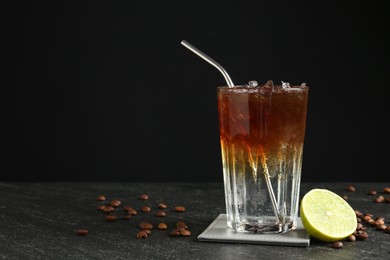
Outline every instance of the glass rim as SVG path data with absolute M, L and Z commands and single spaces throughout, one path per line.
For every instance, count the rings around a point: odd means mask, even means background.
M 253 90 L 260 89 L 261 86 L 264 86 L 262 85 L 260 85 L 256 87 L 249 87 L 246 85 L 235 85 L 231 87 L 229 86 L 217 86 L 217 90 L 239 90 L 244 89 Z M 307 85 L 304 86 L 300 85 L 295 85 L 291 84 L 289 88 L 283 88 L 282 85 L 274 85 L 275 88 L 276 86 L 278 90 L 287 90 L 285 91 L 292 90 L 300 90 L 304 91 L 309 89 L 309 86 Z

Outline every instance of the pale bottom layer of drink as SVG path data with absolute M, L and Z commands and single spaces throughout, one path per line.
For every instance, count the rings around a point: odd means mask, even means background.
M 221 138 L 222 157 L 225 189 L 227 220 L 228 226 L 239 232 L 266 233 L 283 233 L 295 228 L 298 209 L 298 205 L 302 159 L 303 147 L 303 143 L 283 144 L 276 148 L 267 152 L 261 145 L 251 146 L 247 145 L 244 141 L 227 143 Z

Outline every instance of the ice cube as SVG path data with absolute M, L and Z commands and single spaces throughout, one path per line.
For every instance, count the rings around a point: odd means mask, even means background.
M 273 81 L 272 80 L 268 80 L 264 85 L 263 87 L 269 88 L 273 88 L 274 86 Z
M 290 83 L 281 81 L 282 83 L 282 88 L 286 89 L 284 88 L 290 88 Z
M 249 81 L 247 85 L 249 88 L 254 88 L 258 86 L 258 82 L 253 80 L 254 81 Z
M 273 82 L 272 80 L 268 80 L 262 87 L 261 85 L 260 93 L 265 94 L 269 94 L 273 92 L 274 87 Z

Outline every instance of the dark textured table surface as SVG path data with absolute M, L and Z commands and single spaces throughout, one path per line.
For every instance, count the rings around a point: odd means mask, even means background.
M 196 238 L 219 214 L 225 212 L 223 183 L 71 183 L 67 182 L 57 183 L 16 183 L 2 182 L 0 186 L 0 259 L 184 259 L 390 259 L 390 235 L 366 224 L 369 238 L 364 241 L 344 242 L 344 247 L 340 249 L 331 249 L 330 244 L 312 239 L 309 247 L 299 247 L 200 242 Z M 348 196 L 348 201 L 353 208 L 362 212 L 384 217 L 386 224 L 390 226 L 390 203 L 373 203 L 375 196 L 368 195 L 369 190 L 374 189 L 378 191 L 378 195 L 382 194 L 383 188 L 390 187 L 390 183 L 301 183 L 301 197 L 312 188 L 326 188 L 339 194 Z M 114 222 L 106 222 L 104 213 L 95 208 L 104 202 L 97 201 L 97 195 L 104 194 L 108 201 L 119 199 L 123 204 L 113 213 L 119 216 L 123 215 L 123 205 L 130 205 L 138 210 L 144 205 L 150 205 L 152 209 L 150 213 L 140 213 L 128 220 L 118 219 Z M 148 221 L 156 225 L 160 222 L 168 223 L 168 231 L 153 229 L 149 239 L 137 239 L 138 224 L 143 221 Z M 170 237 L 169 232 L 178 220 L 185 220 L 191 233 L 191 237 Z M 166 217 L 156 217 L 156 206 L 161 201 L 168 205 Z M 186 212 L 178 213 L 173 210 L 174 205 L 182 205 L 186 207 Z M 89 229 L 89 235 L 79 236 L 74 233 L 78 229 Z M 139 194 L 147 193 L 150 198 L 146 201 L 138 200 Z M 351 184 L 355 186 L 356 192 L 349 192 L 344 188 Z

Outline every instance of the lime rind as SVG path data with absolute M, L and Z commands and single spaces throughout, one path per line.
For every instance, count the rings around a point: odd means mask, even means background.
M 329 242 L 337 241 L 345 238 L 354 232 L 357 226 L 357 221 L 355 213 L 351 206 L 342 198 L 336 194 L 326 189 L 313 189 L 304 196 L 301 202 L 301 208 L 300 206 L 302 223 L 309 234 L 310 235 L 322 241 Z

